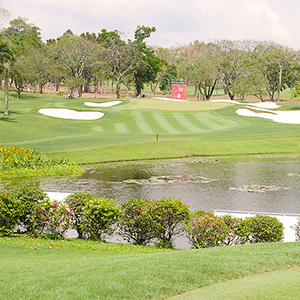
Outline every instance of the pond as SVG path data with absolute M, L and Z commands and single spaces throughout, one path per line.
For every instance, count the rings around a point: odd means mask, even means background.
M 87 191 L 99 197 L 104 196 L 124 202 L 131 197 L 139 198 L 158 199 L 165 197 L 171 197 L 182 198 L 182 202 L 189 205 L 191 211 L 200 209 L 209 210 L 248 211 L 257 212 L 280 213 L 300 214 L 300 154 L 291 155 L 257 155 L 241 157 L 197 157 L 177 159 L 142 161 L 99 164 L 84 166 L 86 172 L 80 176 L 53 177 L 47 178 L 22 178 L 11 180 L 0 180 L 0 187 L 29 185 L 38 187 L 44 190 L 71 192 L 80 191 Z

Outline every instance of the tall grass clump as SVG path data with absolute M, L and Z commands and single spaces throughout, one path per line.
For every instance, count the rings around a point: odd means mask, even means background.
M 58 159 L 47 159 L 43 158 L 39 152 L 34 149 L 30 149 L 25 147 L 5 146 L 0 148 L 0 177 L 17 177 L 40 176 L 65 175 L 83 172 L 82 168 L 73 163 L 68 160 L 62 158 Z

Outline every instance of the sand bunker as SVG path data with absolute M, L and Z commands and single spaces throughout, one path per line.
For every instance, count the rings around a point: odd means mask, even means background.
M 259 117 L 273 120 L 274 122 L 292 124 L 300 124 L 300 111 L 271 111 L 263 110 L 268 112 L 255 112 L 246 108 L 240 108 L 237 110 L 237 114 L 242 116 L 255 117 Z
M 222 99 L 218 99 L 220 100 L 211 100 L 208 102 L 225 102 L 235 104 L 242 104 L 240 102 L 232 100 Z
M 210 100 L 210 102 L 226 102 L 234 104 L 239 104 L 243 106 L 243 108 L 240 108 L 236 111 L 238 115 L 250 117 L 259 117 L 273 120 L 274 122 L 292 124 L 300 124 L 300 111 L 272 111 L 268 109 L 275 109 L 279 107 L 275 102 L 248 103 L 241 103 L 236 101 L 230 100 L 225 100 L 219 99 L 221 100 Z M 252 110 L 257 110 L 257 112 Z
M 248 105 L 251 106 L 249 105 L 254 106 L 259 108 L 274 109 L 281 107 L 279 106 L 274 102 L 262 102 L 260 103 L 255 103 L 249 104 L 248 102 L 247 106 Z
M 76 111 L 68 109 L 52 108 L 49 108 L 45 109 L 40 109 L 39 112 L 41 114 L 53 117 L 66 119 L 83 120 L 95 120 L 100 118 L 104 116 L 104 113 L 100 112 L 86 111 Z
M 84 105 L 91 107 L 109 107 L 122 103 L 122 101 L 111 101 L 109 102 L 99 103 L 89 102 L 85 102 Z
M 185 102 L 189 100 L 174 99 L 170 98 L 162 98 L 154 97 L 154 99 L 164 100 L 175 101 Z

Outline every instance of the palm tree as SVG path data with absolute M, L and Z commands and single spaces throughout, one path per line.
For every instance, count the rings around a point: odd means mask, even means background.
M 14 56 L 12 52 L 7 43 L 0 41 L 0 67 L 2 70 L 5 69 L 5 109 L 4 116 L 8 116 L 8 74 L 10 63 L 12 63 L 14 60 Z

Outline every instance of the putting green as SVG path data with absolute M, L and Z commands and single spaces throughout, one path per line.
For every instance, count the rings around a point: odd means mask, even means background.
M 168 298 L 174 300 L 203 299 L 207 300 L 214 299 L 229 299 L 233 300 L 246 299 L 299 299 L 300 291 L 299 279 L 300 275 L 300 268 L 295 268 L 295 269 L 266 273 L 247 277 L 209 286 L 209 287 L 202 288 L 185 294 L 170 298 Z
M 231 103 L 220 102 L 198 101 L 194 100 L 188 101 L 180 101 L 164 100 L 152 98 L 143 98 L 139 99 L 133 99 L 123 108 L 128 109 L 154 109 L 158 110 L 177 111 L 195 111 L 212 110 L 224 108 L 235 104 Z

